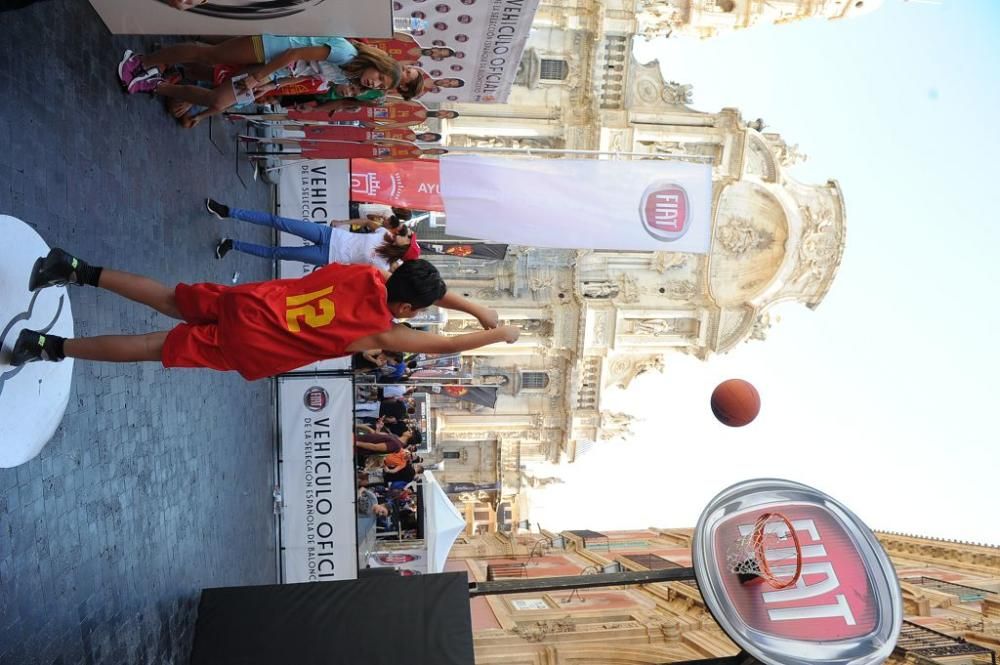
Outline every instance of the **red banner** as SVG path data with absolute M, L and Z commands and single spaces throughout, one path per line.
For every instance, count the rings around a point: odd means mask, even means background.
M 440 191 L 439 163 L 437 160 L 420 160 L 401 162 L 377 162 L 367 159 L 351 159 L 351 201 L 382 203 L 388 205 L 430 211 L 445 211 Z

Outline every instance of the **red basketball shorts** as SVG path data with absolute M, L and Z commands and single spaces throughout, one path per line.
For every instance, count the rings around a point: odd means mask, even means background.
M 201 283 L 192 285 L 182 283 L 175 286 L 175 295 L 176 303 L 185 322 L 177 325 L 168 333 L 162 352 L 161 361 L 164 367 L 197 367 L 226 371 L 234 369 L 225 358 L 218 344 L 219 334 L 217 323 L 219 315 L 219 297 L 228 288 L 222 285 Z

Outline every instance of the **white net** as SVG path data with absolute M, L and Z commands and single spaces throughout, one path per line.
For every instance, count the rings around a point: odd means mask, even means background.
M 786 517 L 777 513 L 765 513 L 758 516 L 752 528 L 748 531 L 741 530 L 741 535 L 727 548 L 726 559 L 727 568 L 734 574 L 762 578 L 775 588 L 784 588 L 797 582 L 801 569 L 801 549 L 792 524 Z
M 729 546 L 726 557 L 728 570 L 733 573 L 739 575 L 750 575 L 759 576 L 762 571 L 757 561 L 755 550 L 755 542 L 759 541 L 760 537 L 756 528 L 749 533 L 742 536 Z

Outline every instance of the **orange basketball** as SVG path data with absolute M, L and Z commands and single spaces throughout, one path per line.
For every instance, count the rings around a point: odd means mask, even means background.
M 760 397 L 755 387 L 747 381 L 739 379 L 729 379 L 719 384 L 712 393 L 711 400 L 711 407 L 714 415 L 722 424 L 732 427 L 742 427 L 753 421 L 758 415 L 760 408 Z

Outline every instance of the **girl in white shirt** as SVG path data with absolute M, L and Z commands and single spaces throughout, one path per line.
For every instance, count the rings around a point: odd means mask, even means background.
M 353 233 L 333 225 L 339 223 L 323 224 L 282 217 L 261 212 L 230 207 L 208 198 L 206 202 L 206 209 L 219 219 L 230 218 L 271 227 L 300 237 L 314 244 L 299 247 L 267 246 L 244 242 L 224 237 L 216 247 L 216 257 L 221 258 L 232 250 L 271 259 L 290 260 L 321 266 L 331 263 L 352 263 L 369 264 L 389 272 L 398 261 L 414 260 L 421 255 L 415 234 L 396 220 L 396 228 L 380 229 L 368 234 Z

